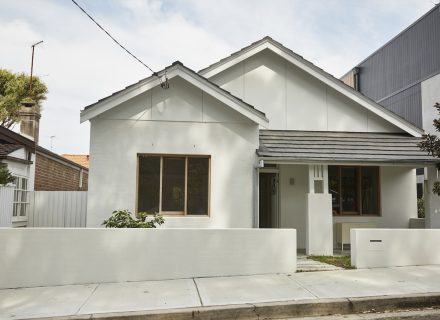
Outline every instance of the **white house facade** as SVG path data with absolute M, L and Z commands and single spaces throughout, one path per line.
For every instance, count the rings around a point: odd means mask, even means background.
M 134 212 L 145 211 L 163 213 L 166 217 L 166 227 L 223 228 L 296 228 L 298 247 L 315 254 L 332 254 L 335 225 L 343 222 L 364 223 L 381 228 L 408 228 L 410 218 L 417 218 L 415 168 L 434 164 L 435 160 L 419 150 L 417 146 L 423 131 L 363 96 L 272 39 L 267 37 L 196 73 L 177 62 L 152 77 L 143 80 L 84 109 L 80 120 L 91 122 L 90 167 L 87 225 L 97 228 L 115 209 L 128 209 Z M 166 74 L 170 89 L 163 89 L 160 85 Z M 431 227 L 440 222 L 432 215 L 428 219 Z M 437 200 L 433 198 L 427 202 L 434 207 Z

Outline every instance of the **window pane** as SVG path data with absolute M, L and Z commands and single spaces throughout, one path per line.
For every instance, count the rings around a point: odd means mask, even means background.
M 162 191 L 162 211 L 177 211 L 184 212 L 185 187 L 185 158 L 163 158 L 163 162 Z
M 148 212 L 159 212 L 159 202 L 160 180 L 160 157 L 156 156 L 140 156 L 139 160 L 138 203 L 138 211 L 141 212 L 147 211 Z
M 362 182 L 361 186 L 362 198 L 362 214 L 379 214 L 378 183 L 378 167 L 362 167 Z
M 342 212 L 357 213 L 358 211 L 358 168 L 341 167 L 341 186 Z
M 339 171 L 339 167 L 335 166 L 329 166 L 328 169 L 329 188 L 329 192 L 332 196 L 332 208 L 333 214 L 340 214 L 340 194 Z
M 187 190 L 188 194 L 187 207 L 187 214 L 194 215 L 206 215 L 208 212 L 208 194 L 209 172 L 209 158 L 188 158 L 188 175 Z

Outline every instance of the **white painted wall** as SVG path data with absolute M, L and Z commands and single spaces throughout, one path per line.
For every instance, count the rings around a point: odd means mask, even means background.
M 409 220 L 412 218 L 417 218 L 417 205 L 416 176 L 415 169 L 397 166 L 384 166 L 380 168 L 380 178 L 381 216 L 347 216 L 341 217 L 337 216 L 333 216 L 334 232 L 336 227 L 335 224 L 341 222 L 368 222 L 373 223 L 376 228 L 409 228 Z
M 417 218 L 416 189 L 416 179 L 415 170 L 411 168 L 396 166 L 382 166 L 380 170 L 381 216 L 333 216 L 333 234 L 335 234 L 336 223 L 345 222 L 350 222 L 354 223 L 365 222 L 373 223 L 376 228 L 409 228 L 409 220 L 412 218 Z M 280 215 L 282 228 L 295 228 L 297 231 L 297 238 L 298 248 L 305 249 L 306 245 L 306 203 L 305 196 L 308 191 L 308 165 L 285 164 L 279 166 L 280 172 L 279 176 L 280 196 Z M 290 184 L 290 178 L 294 178 L 294 185 Z M 336 246 L 335 238 L 334 245 Z
M 128 209 L 134 212 L 136 201 L 136 179 L 137 153 L 144 153 L 195 155 L 211 155 L 211 200 L 209 217 L 166 217 L 165 227 L 233 228 L 253 226 L 253 186 L 255 178 L 256 155 L 255 151 L 258 147 L 258 126 L 195 87 L 189 85 L 183 80 L 174 77 L 170 82 L 170 90 L 157 89 L 145 93 L 91 120 L 90 166 L 87 227 L 97 227 L 117 209 Z
M 9 288 L 111 282 L 155 280 L 215 276 L 227 276 L 272 273 L 290 273 L 296 271 L 296 230 L 270 229 L 102 229 L 65 229 L 0 229 L 0 257 L 1 273 L 8 277 L 0 277 L 0 288 Z
M 30 200 L 31 206 L 29 216 L 28 227 L 62 227 L 69 228 L 86 226 L 87 204 L 87 191 L 35 191 L 30 194 L 31 198 Z
M 293 228 L 297 230 L 297 244 L 299 249 L 306 249 L 306 205 L 305 196 L 308 191 L 308 165 L 279 165 L 279 171 L 280 213 L 280 228 Z M 293 185 L 289 183 L 291 178 L 294 179 Z
M 306 214 L 306 255 L 322 255 L 329 256 L 333 255 L 333 246 L 332 241 L 333 237 L 332 222 L 332 205 L 331 194 L 327 193 L 318 194 L 312 193 L 308 193 L 306 196 L 307 209 Z
M 433 107 L 437 101 L 440 103 L 440 73 L 420 83 L 421 84 L 422 106 L 422 115 L 423 127 L 426 132 L 437 135 L 438 133 L 433 125 L 433 120 L 439 117 L 437 109 Z
M 268 128 L 278 130 L 344 131 L 365 132 L 402 132 L 401 130 L 347 98 L 283 59 L 268 49 L 263 51 L 216 75 L 209 79 L 267 114 L 269 121 Z
M 358 268 L 367 268 L 388 267 L 420 265 L 440 264 L 440 256 L 436 251 L 440 242 L 440 229 L 351 229 L 351 253 L 352 265 Z

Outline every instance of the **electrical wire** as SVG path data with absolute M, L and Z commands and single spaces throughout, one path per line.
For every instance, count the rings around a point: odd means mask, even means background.
M 103 31 L 121 48 L 127 53 L 140 63 L 149 70 L 153 73 L 153 75 L 158 77 L 161 82 L 161 86 L 162 84 L 162 80 L 158 74 L 158 73 L 153 70 L 146 64 L 132 53 L 126 48 L 118 41 L 103 27 L 88 13 L 74 0 L 70 0 L 90 19 Z

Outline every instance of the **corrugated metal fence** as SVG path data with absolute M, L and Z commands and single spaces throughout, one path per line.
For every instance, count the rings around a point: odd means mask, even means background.
M 0 227 L 11 227 L 12 225 L 13 203 L 14 191 L 14 187 L 12 186 L 0 186 Z
M 36 191 L 31 193 L 31 200 L 30 198 L 31 208 L 29 214 L 28 227 L 86 227 L 87 197 L 87 191 Z

